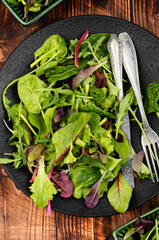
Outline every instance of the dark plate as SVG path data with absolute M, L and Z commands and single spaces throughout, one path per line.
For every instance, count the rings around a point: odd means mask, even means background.
M 142 93 L 148 83 L 158 81 L 159 69 L 159 40 L 151 34 L 143 29 L 133 24 L 123 20 L 115 18 L 103 16 L 80 16 L 62 20 L 47 26 L 37 31 L 22 42 L 14 51 L 10 56 L 4 65 L 1 71 L 0 78 L 1 85 L 0 90 L 1 97 L 5 86 L 13 79 L 21 76 L 30 71 L 29 65 L 33 60 L 33 52 L 42 45 L 46 38 L 53 34 L 60 34 L 66 41 L 77 38 L 79 39 L 86 29 L 90 29 L 90 34 L 97 33 L 114 33 L 118 34 L 124 31 L 128 32 L 132 38 L 136 47 L 138 58 Z M 72 197 L 68 199 L 64 199 L 59 196 L 55 196 L 52 203 L 52 209 L 65 213 L 80 216 L 88 216 L 93 217 L 111 215 L 117 213 L 109 204 L 105 195 L 102 199 L 101 198 L 99 204 L 94 209 L 90 210 L 85 207 L 84 200 L 78 200 Z M 136 183 L 136 186 L 134 190 L 129 209 L 139 206 L 154 197 L 159 191 L 159 184 L 154 184 L 149 180 L 145 180 L 140 183 Z M 3 166 L 18 188 L 22 190 L 28 197 L 30 194 L 28 187 L 31 176 L 26 167 L 24 167 L 18 170 L 12 169 L 14 168 L 10 165 Z M 0 157 L 3 157 L 3 152 L 12 152 L 13 150 L 9 145 L 8 141 L 10 134 L 4 126 L 2 119 L 7 117 L 1 102 L 0 109 L 0 130 L 1 134 L 0 141 Z M 132 134 L 132 144 L 136 152 L 142 150 L 140 141 L 141 135 L 140 130 L 135 122 L 132 122 L 131 126 Z M 159 134 L 159 121 L 153 113 L 149 118 L 150 123 L 152 127 Z M 8 94 L 10 99 L 15 99 L 16 94 L 15 93 L 16 89 L 14 87 Z

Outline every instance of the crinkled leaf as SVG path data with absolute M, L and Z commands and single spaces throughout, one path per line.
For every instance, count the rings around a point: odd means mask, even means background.
M 30 190 L 32 193 L 32 195 L 30 196 L 34 201 L 36 206 L 37 206 L 42 209 L 43 208 L 48 205 L 48 201 L 53 199 L 53 194 L 56 194 L 57 192 L 53 184 L 54 183 L 51 183 L 48 177 L 48 176 L 45 171 L 44 160 L 44 156 L 42 156 L 40 160 L 39 165 L 37 176 L 36 176 L 34 181 L 30 188 Z

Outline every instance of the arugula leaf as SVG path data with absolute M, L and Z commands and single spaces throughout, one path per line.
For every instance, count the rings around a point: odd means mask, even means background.
M 34 180 L 33 184 L 29 187 L 32 194 L 30 197 L 34 200 L 36 206 L 37 206 L 42 209 L 46 206 L 47 206 L 48 202 L 48 201 L 53 199 L 53 194 L 56 194 L 57 192 L 53 184 L 54 183 L 51 183 L 48 177 L 48 176 L 45 171 L 44 158 L 44 156 L 42 156 L 39 163 L 39 166 L 37 175 Z
M 123 123 L 122 118 L 126 115 L 127 111 L 129 108 L 129 107 L 132 103 L 134 99 L 134 94 L 132 90 L 131 92 L 127 93 L 127 94 L 119 105 L 119 112 L 117 114 L 117 122 L 115 123 L 116 129 L 116 137 L 117 137 L 120 127 Z
M 122 174 L 119 171 L 118 177 L 108 191 L 107 196 L 109 202 L 113 208 L 117 211 L 121 213 L 124 213 L 128 208 L 129 204 L 132 194 L 132 188 L 125 180 Z
M 31 68 L 40 62 L 41 66 L 43 64 L 54 55 L 59 51 L 60 52 L 56 55 L 55 60 L 59 61 L 60 60 L 61 60 L 66 56 L 67 52 L 67 47 L 65 41 L 62 37 L 57 34 L 56 34 L 47 38 L 43 44 L 39 49 L 34 52 L 36 59 L 31 65 Z
M 104 116 L 110 119 L 116 119 L 116 115 L 112 113 L 107 112 L 109 111 L 103 110 L 102 109 L 98 107 L 94 104 L 91 102 L 85 105 L 81 108 L 81 111 L 90 112 L 94 112 L 100 115 L 100 116 Z

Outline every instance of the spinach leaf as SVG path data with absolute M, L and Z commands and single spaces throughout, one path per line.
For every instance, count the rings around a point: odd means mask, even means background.
M 41 66 L 43 64 L 54 55 L 56 55 L 55 58 L 55 60 L 59 61 L 63 59 L 66 56 L 67 52 L 67 47 L 65 41 L 62 37 L 57 34 L 55 34 L 46 39 L 46 41 L 44 43 L 34 54 L 36 58 L 36 60 L 31 64 L 31 68 L 40 62 Z M 57 52 L 57 56 L 56 54 Z
M 91 186 L 90 188 L 86 188 L 82 185 L 85 183 L 81 182 L 80 177 L 84 170 L 88 169 L 88 166 L 78 166 L 78 167 L 71 169 L 70 174 L 70 178 L 72 182 L 73 186 L 73 196 L 78 199 L 82 198 L 83 197 L 85 198 L 87 194 L 91 191 Z
M 125 180 L 122 174 L 119 171 L 118 177 L 108 191 L 107 196 L 108 199 L 112 207 L 117 211 L 121 213 L 124 213 L 128 208 L 129 204 L 132 194 L 132 188 Z
M 39 68 L 36 69 L 36 75 L 38 76 L 43 75 L 43 74 L 51 69 L 57 65 L 57 61 L 51 61 L 43 65 Z
M 99 180 L 101 176 L 100 169 L 96 167 L 92 167 L 94 168 L 88 168 L 84 170 L 80 176 L 80 180 L 83 184 L 83 186 L 87 188 L 88 187 L 89 187 Z
M 57 66 L 51 69 L 49 69 L 45 72 L 45 76 L 47 79 L 47 80 L 49 83 L 58 81 L 66 79 L 77 74 L 78 72 L 78 70 L 76 66 L 72 65 L 69 65 L 65 66 Z
M 40 113 L 42 108 L 42 104 L 46 99 L 48 97 L 48 93 L 44 91 L 40 90 L 39 92 L 39 89 L 42 89 L 47 87 L 47 85 L 41 80 L 36 76 L 32 74 L 28 75 L 26 75 L 20 78 L 18 82 L 18 93 L 21 100 L 24 104 L 29 113 L 39 114 Z
M 159 119 L 159 83 L 151 83 L 146 87 L 145 92 L 145 97 L 144 106 L 146 113 L 150 113 L 155 112 L 157 115 Z

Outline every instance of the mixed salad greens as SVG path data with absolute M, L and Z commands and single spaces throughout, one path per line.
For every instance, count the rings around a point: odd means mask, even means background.
M 14 158 L 1 158 L 0 163 L 5 164 L 11 163 L 17 169 L 24 165 L 27 166 L 32 175 L 30 190 L 32 198 L 37 206 L 41 208 L 48 206 L 48 211 L 51 215 L 51 208 L 50 201 L 57 192 L 60 192 L 62 198 L 68 198 L 73 195 L 77 199 L 84 198 L 87 208 L 92 209 L 98 204 L 100 198 L 106 193 L 109 202 L 114 209 L 119 212 L 125 212 L 129 205 L 133 190 L 123 177 L 121 169 L 126 164 L 130 149 L 128 142 L 124 134 L 119 127 L 123 124 L 122 119 L 128 109 L 142 129 L 142 125 L 136 117 L 136 111 L 131 107 L 137 103 L 131 88 L 127 91 L 122 102 L 117 102 L 117 97 L 120 90 L 115 86 L 111 68 L 107 46 L 110 34 L 101 33 L 92 35 L 88 37 L 88 31 L 86 31 L 80 40 L 72 40 L 68 43 L 59 35 L 55 34 L 46 39 L 43 45 L 34 53 L 35 61 L 31 64 L 31 68 L 36 67 L 31 72 L 17 79 L 15 79 L 7 85 L 3 93 L 3 103 L 8 115 L 8 119 L 12 122 L 12 127 L 8 126 L 7 122 L 4 120 L 6 126 L 12 134 L 10 138 L 10 144 L 16 146 L 16 151 L 10 154 Z M 142 151 L 136 154 L 132 148 L 133 167 L 135 176 L 137 180 L 144 178 L 151 178 L 149 170 L 143 162 L 144 152 Z M 7 90 L 14 85 L 17 85 L 17 93 L 20 101 L 14 104 L 7 98 Z
M 28 12 L 38 12 L 42 9 L 47 6 L 51 3 L 54 3 L 58 0 L 8 0 L 6 1 L 16 6 L 23 6 L 24 10 L 24 18 L 26 19 L 28 15 Z
M 132 240 L 136 239 L 147 240 L 151 239 L 152 240 L 158 240 L 159 238 L 159 222 L 158 217 L 152 221 L 150 220 L 144 219 L 146 218 L 141 218 L 139 217 L 136 222 L 135 221 L 134 227 L 130 228 L 127 232 L 124 237 L 124 240 Z

